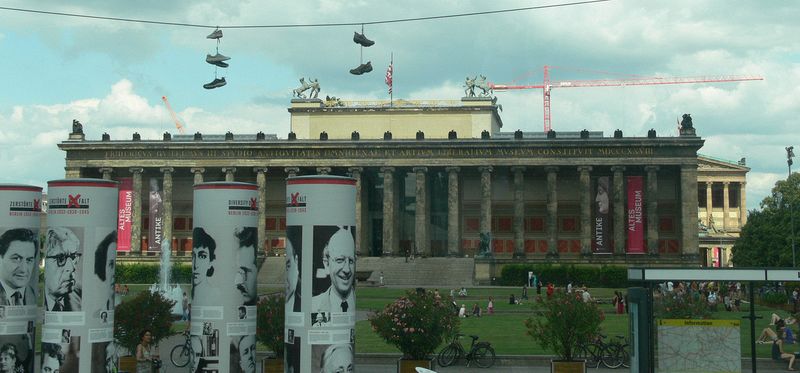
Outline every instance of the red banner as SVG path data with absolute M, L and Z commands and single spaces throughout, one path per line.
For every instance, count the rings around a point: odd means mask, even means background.
M 627 179 L 627 199 L 628 203 L 627 214 L 627 231 L 628 235 L 627 244 L 627 254 L 642 254 L 646 253 L 644 245 L 644 226 L 643 221 L 644 203 L 643 180 L 643 176 L 629 176 Z
M 120 183 L 118 205 L 118 214 L 117 251 L 122 251 L 129 252 L 131 248 L 131 228 L 132 206 L 133 201 L 132 178 L 121 178 L 118 180 Z

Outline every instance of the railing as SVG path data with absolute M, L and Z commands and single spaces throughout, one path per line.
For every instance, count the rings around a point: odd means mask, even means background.
M 340 101 L 345 107 L 352 108 L 387 108 L 391 107 L 398 108 L 414 108 L 437 107 L 459 107 L 463 106 L 461 100 L 403 100 L 399 99 L 394 101 L 384 100 L 358 100 L 348 101 L 344 100 Z

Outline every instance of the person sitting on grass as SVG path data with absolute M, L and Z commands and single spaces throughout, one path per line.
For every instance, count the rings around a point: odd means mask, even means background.
M 796 323 L 797 321 L 795 318 L 790 316 L 785 319 L 781 318 L 780 316 L 775 313 L 772 313 L 771 318 L 770 325 L 775 325 L 780 321 L 781 321 L 786 325 L 791 325 Z
M 785 325 L 783 329 L 784 333 L 784 336 L 783 340 L 785 344 L 793 344 L 795 343 L 795 339 L 791 328 L 787 325 Z
M 762 332 L 755 343 L 764 344 L 772 342 L 778 339 L 778 334 L 769 327 L 767 327 L 762 330 Z M 776 328 L 779 332 L 783 327 L 784 325 L 782 320 L 776 324 Z
M 795 361 L 795 354 L 791 353 L 788 353 L 783 350 L 783 341 L 780 337 L 773 342 L 772 349 L 772 358 L 777 361 L 784 360 L 788 360 L 788 365 L 787 370 L 792 371 L 797 370 L 792 367 Z
M 475 303 L 472 309 L 472 315 L 480 318 L 482 310 L 481 309 L 477 303 Z

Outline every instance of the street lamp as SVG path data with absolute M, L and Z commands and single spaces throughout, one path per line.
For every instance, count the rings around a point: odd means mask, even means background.
M 793 258 L 793 268 L 796 267 L 795 241 L 794 223 L 793 214 L 793 205 L 790 200 L 786 202 L 789 204 L 790 215 L 791 233 L 792 250 Z M 787 163 L 789 171 L 787 179 L 787 187 L 789 182 L 789 178 L 791 177 L 791 167 L 793 163 L 793 159 L 795 156 L 793 152 L 793 146 L 785 147 L 787 154 Z

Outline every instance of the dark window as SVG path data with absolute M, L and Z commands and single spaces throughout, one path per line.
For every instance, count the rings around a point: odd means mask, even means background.
M 722 208 L 724 199 L 724 191 L 722 183 L 714 183 L 712 187 L 712 208 Z
M 706 186 L 703 182 L 702 184 L 698 184 L 698 207 L 703 208 L 705 208 L 707 199 L 706 196 Z

